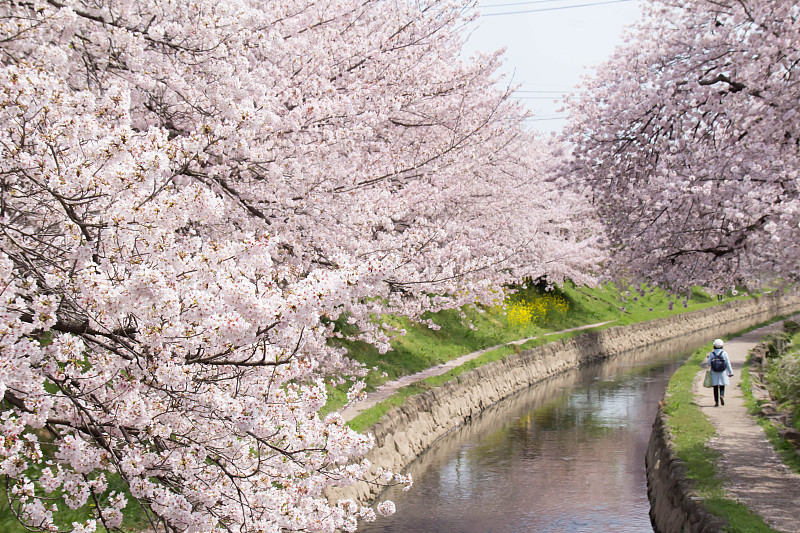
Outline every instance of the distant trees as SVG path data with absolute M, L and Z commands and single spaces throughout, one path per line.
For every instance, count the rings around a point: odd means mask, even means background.
M 645 3 L 645 16 L 629 40 L 570 103 L 572 115 L 568 136 L 576 144 L 574 165 L 566 172 L 588 184 L 594 191 L 595 204 L 608 226 L 617 257 L 611 268 L 635 272 L 676 287 L 699 283 L 722 288 L 741 282 L 778 277 L 796 281 L 800 272 L 800 181 L 800 114 L 797 107 L 800 96 L 800 9 L 796 2 L 765 0 L 653 0 Z
M 385 346 L 388 337 L 377 319 L 384 311 L 409 315 L 502 297 L 502 284 L 525 277 L 584 280 L 600 255 L 591 209 L 580 195 L 568 192 L 550 171 L 558 149 L 535 143 L 522 129 L 523 112 L 492 86 L 497 57 L 459 60 L 461 6 L 442 2 L 181 0 L 9 1 L 0 5 L 0 288 L 0 398 L 0 472 L 6 477 L 8 497 L 20 520 L 31 529 L 56 530 L 64 508 L 85 509 L 91 520 L 61 526 L 70 531 L 119 528 L 128 497 L 140 501 L 157 529 L 168 531 L 347 531 L 374 512 L 353 502 L 328 502 L 320 495 L 325 487 L 365 479 L 380 483 L 405 481 L 391 472 L 369 473 L 370 465 L 358 458 L 371 446 L 371 439 L 347 429 L 338 415 L 318 416 L 326 400 L 325 380 L 360 373 L 359 368 L 326 342 L 338 317 L 358 324 L 366 339 Z

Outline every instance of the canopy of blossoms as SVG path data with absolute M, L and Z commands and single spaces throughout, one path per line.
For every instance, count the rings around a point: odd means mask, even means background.
M 645 15 L 624 46 L 585 84 L 583 90 L 570 104 L 572 119 L 568 137 L 575 145 L 575 160 L 565 173 L 590 185 L 617 252 L 611 269 L 644 275 L 673 287 L 700 283 L 721 288 L 775 278 L 797 281 L 800 269 L 800 111 L 800 6 L 791 0 L 650 0 L 644 3 Z
M 326 500 L 323 489 L 363 479 L 377 483 L 408 482 L 400 475 L 373 469 L 362 457 L 372 440 L 347 428 L 337 413 L 321 417 L 328 379 L 360 374 L 359 367 L 327 342 L 338 318 L 357 325 L 364 338 L 385 348 L 389 338 L 376 317 L 387 312 L 416 317 L 427 311 L 502 299 L 504 284 L 526 277 L 586 281 L 601 256 L 600 237 L 588 202 L 551 171 L 563 158 L 557 147 L 537 142 L 521 128 L 525 113 L 494 87 L 498 56 L 489 55 L 463 60 L 460 55 L 464 4 L 432 1 L 28 0 L 0 4 L 0 399 L 0 464 L 12 509 L 29 529 L 76 531 L 119 528 L 128 500 L 136 499 L 159 531 L 354 531 L 358 520 L 375 518 L 362 502 Z M 86 510 L 91 520 L 66 524 L 58 517 L 66 508 Z

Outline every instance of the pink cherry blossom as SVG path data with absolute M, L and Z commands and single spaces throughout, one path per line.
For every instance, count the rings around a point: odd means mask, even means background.
M 624 275 L 639 275 L 677 288 L 701 283 L 719 289 L 774 279 L 797 280 L 800 249 L 800 197 L 797 184 L 800 130 L 798 66 L 800 61 L 800 11 L 795 1 L 651 0 L 645 2 L 645 16 L 628 40 L 569 103 L 573 119 L 567 134 L 575 146 L 574 163 L 565 169 L 565 174 L 592 188 L 597 207 L 609 228 L 610 238 L 618 252 L 608 268 Z

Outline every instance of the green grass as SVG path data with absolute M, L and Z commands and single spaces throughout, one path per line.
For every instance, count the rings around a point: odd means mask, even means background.
M 712 347 L 708 344 L 694 352 L 683 366 L 679 368 L 670 380 L 665 398 L 664 411 L 668 417 L 668 425 L 674 437 L 674 444 L 677 455 L 685 464 L 687 469 L 686 476 L 694 481 L 696 491 L 703 499 L 703 505 L 712 513 L 728 521 L 726 529 L 729 533 L 777 533 L 773 529 L 766 525 L 761 517 L 751 512 L 746 506 L 733 500 L 724 489 L 718 470 L 719 453 L 707 446 L 707 441 L 716 434 L 715 428 L 695 404 L 692 386 L 695 376 L 701 369 L 701 364 Z
M 706 442 L 715 435 L 715 428 L 697 408 L 692 391 L 692 383 L 707 352 L 704 348 L 694 352 L 683 366 L 678 369 L 669 382 L 665 398 L 664 411 L 669 418 L 669 426 L 674 437 L 679 456 L 685 461 L 688 468 L 688 477 L 707 484 L 714 484 L 708 489 L 716 489 L 718 484 L 715 480 L 717 453 L 705 446 Z
M 504 346 L 485 353 L 480 356 L 441 375 L 427 378 L 400 389 L 392 396 L 370 408 L 365 410 L 348 423 L 350 427 L 360 432 L 367 430 L 380 420 L 391 408 L 401 405 L 410 397 L 427 391 L 457 377 L 462 374 L 480 366 L 502 359 L 518 350 L 508 346 Z

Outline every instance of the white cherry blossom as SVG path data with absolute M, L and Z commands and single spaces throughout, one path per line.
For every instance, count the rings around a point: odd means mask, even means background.
M 376 516 L 360 502 L 328 502 L 324 489 L 357 481 L 410 484 L 410 479 L 384 472 L 376 480 L 363 456 L 374 440 L 347 428 L 338 414 L 319 416 L 327 397 L 324 380 L 363 375 L 364 370 L 328 342 L 338 318 L 359 326 L 363 338 L 385 348 L 394 331 L 380 327 L 382 313 L 419 317 L 424 312 L 502 299 L 504 284 L 526 277 L 588 281 L 601 254 L 601 235 L 587 201 L 554 176 L 560 147 L 537 141 L 522 129 L 523 111 L 494 85 L 497 56 L 460 57 L 463 4 L 446 2 L 182 0 L 51 0 L 0 5 L 0 153 L 0 473 L 8 477 L 19 519 L 31 529 L 53 530 L 55 512 L 47 503 L 56 491 L 66 491 L 57 508 L 81 507 L 94 516 L 71 530 L 117 529 L 129 499 L 139 500 L 157 531 L 353 531 L 359 519 Z M 127 485 L 126 495 L 111 490 L 111 476 Z

